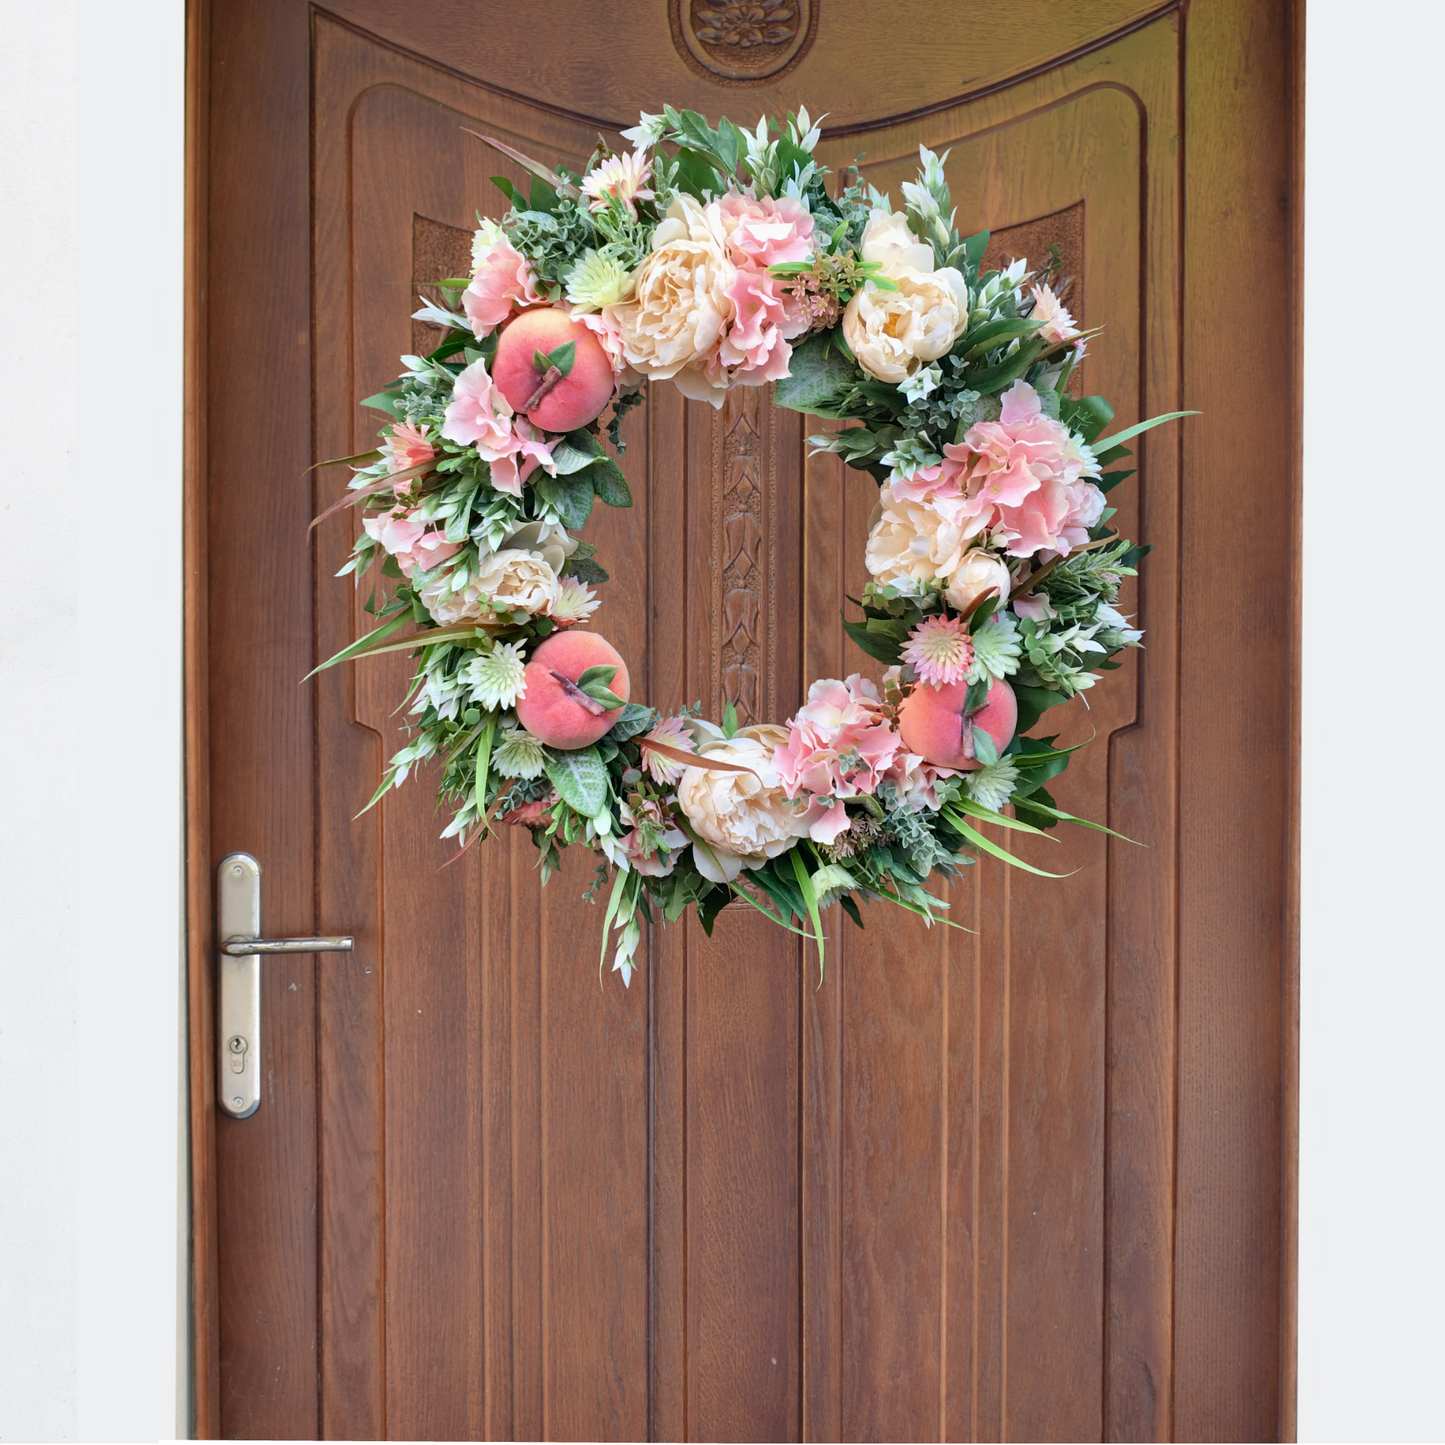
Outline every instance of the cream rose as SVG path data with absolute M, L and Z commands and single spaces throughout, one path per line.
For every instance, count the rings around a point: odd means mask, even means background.
M 946 353 L 968 324 L 968 295 L 966 279 L 954 267 L 934 269 L 934 251 L 912 233 L 903 215 L 874 209 L 865 228 L 861 246 L 862 259 L 880 264 L 882 273 L 896 284 L 898 291 L 883 291 L 869 281 L 851 300 L 841 320 L 845 338 L 862 368 L 879 379 L 897 384 Z
M 730 740 L 706 723 L 692 724 L 699 753 L 748 767 L 753 772 L 709 771 L 699 767 L 686 767 L 676 788 L 679 806 L 706 847 L 693 846 L 694 863 L 703 876 L 718 884 L 732 882 L 744 868 L 755 869 L 787 849 L 793 839 L 806 832 L 807 823 L 786 796 L 773 761 L 774 752 L 788 741 L 788 729 L 772 723 L 743 727 Z
M 972 549 L 964 555 L 959 566 L 952 574 L 944 594 L 948 603 L 960 612 L 966 612 L 984 592 L 991 588 L 998 590 L 999 608 L 1006 607 L 1011 588 L 1012 580 L 1007 565 L 998 554 L 982 549 Z
M 927 502 L 895 496 L 890 484 L 880 489 L 880 504 L 866 545 L 865 564 L 875 580 L 884 585 L 904 583 L 905 579 L 915 579 L 915 585 L 903 587 L 905 595 L 921 593 L 921 583 L 952 577 L 962 565 L 974 519 L 950 522 L 941 512 Z
M 682 394 L 720 406 L 727 386 L 727 376 L 715 363 L 710 377 L 706 364 L 715 360 L 719 344 L 736 312 L 728 291 L 736 279 L 736 268 L 727 256 L 725 232 L 716 202 L 704 207 L 685 194 L 674 201 L 654 233 L 653 249 L 635 273 L 634 292 L 629 299 L 604 307 L 602 315 L 617 326 L 626 363 L 648 377 L 673 380 Z

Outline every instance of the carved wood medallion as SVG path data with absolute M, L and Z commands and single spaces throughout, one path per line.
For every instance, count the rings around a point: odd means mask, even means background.
M 793 67 L 809 49 L 816 33 L 819 0 L 670 0 L 669 10 L 673 42 L 682 58 L 698 73 L 735 85 L 775 78 Z

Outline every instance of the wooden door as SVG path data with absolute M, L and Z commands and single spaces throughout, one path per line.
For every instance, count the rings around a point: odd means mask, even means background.
M 222 1436 L 583 1439 L 1272 1439 L 1292 1432 L 1294 371 L 1291 12 L 1283 3 L 1005 0 L 565 3 L 197 0 L 193 18 L 193 438 L 190 734 L 198 1433 Z M 501 212 L 490 174 L 516 174 L 459 129 L 466 124 L 577 167 L 595 140 L 665 100 L 743 122 L 802 103 L 828 113 L 825 153 L 897 192 L 923 142 L 948 156 L 961 229 L 992 227 L 994 255 L 1060 251 L 1086 325 L 1105 323 L 1084 378 L 1115 401 L 1121 425 L 1187 403 L 1205 416 L 1143 440 L 1140 478 L 1122 490 L 1126 531 L 1157 544 L 1137 596 L 1148 646 L 1070 717 L 1071 740 L 1097 735 L 1063 784 L 1068 806 L 1142 841 L 1141 849 L 1082 834 L 1026 853 L 1073 878 L 1060 885 L 981 864 L 952 899 L 971 936 L 873 912 L 862 934 L 832 919 L 826 977 L 790 936 L 730 909 L 709 940 L 692 924 L 653 933 L 636 987 L 597 983 L 601 912 L 582 902 L 584 859 L 540 890 L 526 836 L 494 838 L 450 867 L 425 779 L 354 820 L 392 749 L 406 666 L 400 659 L 299 680 L 367 622 L 350 587 L 332 579 L 351 540 L 344 521 L 305 531 L 338 484 L 304 469 L 371 443 L 357 406 L 423 340 L 408 318 L 417 286 L 460 269 L 475 211 Z M 589 524 L 612 575 L 601 620 L 649 701 L 784 719 L 810 679 L 866 667 L 837 622 L 844 593 L 856 592 L 874 483 L 828 456 L 805 460 L 807 424 L 748 389 L 716 413 L 659 384 L 625 430 L 635 508 Z M 268 931 L 355 933 L 354 954 L 266 962 L 264 1102 L 250 1120 L 217 1119 L 210 1097 L 210 866 L 236 848 L 262 860 Z M 770 39 L 735 45 L 749 9 L 766 10 Z

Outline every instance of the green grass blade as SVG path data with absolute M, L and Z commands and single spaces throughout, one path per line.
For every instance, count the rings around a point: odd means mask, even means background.
M 960 816 L 954 824 L 964 836 L 987 852 L 997 857 L 1007 864 L 1039 876 L 1055 879 L 1069 877 L 1073 874 L 1055 874 L 1038 868 L 1016 857 L 994 843 L 967 823 Z

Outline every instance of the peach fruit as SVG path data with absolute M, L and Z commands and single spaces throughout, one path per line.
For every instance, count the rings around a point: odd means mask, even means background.
M 554 633 L 536 648 L 525 668 L 526 693 L 516 702 L 516 713 L 523 727 L 546 746 L 564 750 L 580 749 L 600 739 L 621 716 L 621 708 L 608 709 L 582 691 L 576 681 L 592 666 L 614 666 L 618 669 L 609 687 L 615 695 L 627 701 L 630 693 L 628 670 L 622 657 L 606 640 L 591 632 L 570 630 Z
M 493 381 L 516 412 L 521 413 L 537 428 L 554 433 L 571 431 L 594 420 L 607 405 L 613 395 L 613 373 L 607 354 L 594 333 L 556 307 L 540 307 L 523 311 L 501 331 L 491 369 Z M 549 354 L 570 341 L 575 345 L 573 364 L 565 377 L 554 368 L 542 372 L 536 365 L 536 352 Z
M 969 684 L 960 682 L 938 688 L 927 685 L 917 686 L 901 704 L 899 715 L 900 731 L 905 747 L 937 766 L 972 771 L 981 765 L 964 754 L 964 728 L 978 727 L 988 733 L 1000 755 L 1013 738 L 1017 722 L 1017 700 L 1011 687 L 1001 679 L 992 683 L 983 706 L 968 719 L 962 714 Z

